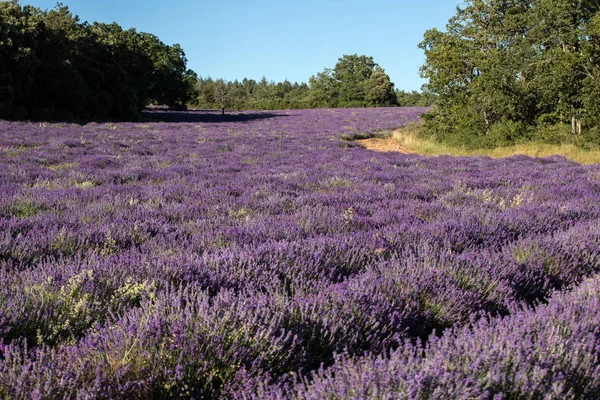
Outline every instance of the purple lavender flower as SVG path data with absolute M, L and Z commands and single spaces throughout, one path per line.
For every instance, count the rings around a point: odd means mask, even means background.
M 537 159 L 521 156 L 507 159 L 427 157 L 394 153 L 374 153 L 341 139 L 378 134 L 417 120 L 422 108 L 377 108 L 236 113 L 224 117 L 208 112 L 146 113 L 152 122 L 78 125 L 0 122 L 0 397 L 15 398 L 398 398 L 598 398 L 598 280 L 585 280 L 600 273 L 600 166 L 581 166 L 560 157 Z

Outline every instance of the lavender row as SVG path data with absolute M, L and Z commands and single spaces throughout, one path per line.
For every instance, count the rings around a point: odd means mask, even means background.
M 284 299 L 289 309 L 307 300 L 322 308 L 316 318 L 321 319 L 330 309 L 338 311 L 354 302 L 360 315 L 379 326 L 373 337 L 358 340 L 357 345 L 337 338 L 318 352 L 319 356 L 313 363 L 327 362 L 335 351 L 381 351 L 407 337 L 426 337 L 435 327 L 439 330 L 468 322 L 470 317 L 481 312 L 506 314 L 514 303 L 529 303 L 545 298 L 552 290 L 570 286 L 589 274 L 600 271 L 600 226 L 596 220 L 579 224 L 554 236 L 536 236 L 511 244 L 497 252 L 473 251 L 454 254 L 446 247 L 437 247 L 425 242 L 417 249 L 407 245 L 384 251 L 370 236 L 357 234 L 285 243 L 266 243 L 253 247 L 215 251 L 199 255 L 190 247 L 180 246 L 182 254 L 158 253 L 159 248 L 149 248 L 143 252 L 135 249 L 115 255 L 109 254 L 109 250 L 116 247 L 116 241 L 105 242 L 96 253 L 40 263 L 34 268 L 20 269 L 5 265 L 0 271 L 0 296 L 3 300 L 0 329 L 6 340 L 27 338 L 29 343 L 40 344 L 80 338 L 87 329 L 104 322 L 113 314 L 137 306 L 139 293 L 127 294 L 131 287 L 144 288 L 151 286 L 156 293 L 172 286 L 183 287 L 192 286 L 213 295 L 224 289 L 239 293 L 251 291 L 266 294 L 276 293 Z M 324 329 L 346 329 L 347 316 L 342 313 L 328 320 Z M 359 335 L 368 335 L 370 327 L 352 326 Z
M 195 287 L 169 288 L 158 291 L 152 283 L 128 281 L 112 293 L 111 300 L 122 305 L 137 301 L 108 324 L 95 326 L 82 339 L 66 341 L 57 348 L 45 344 L 31 347 L 19 339 L 2 346 L 0 393 L 7 397 L 113 398 L 118 397 L 215 397 L 219 395 L 264 396 L 265 391 L 279 393 L 279 397 L 316 398 L 438 398 L 491 397 L 499 392 L 507 396 L 535 398 L 554 393 L 554 398 L 593 398 L 600 388 L 597 359 L 598 336 L 597 323 L 600 295 L 600 279 L 587 281 L 572 294 L 557 294 L 548 305 L 517 312 L 504 319 L 482 319 L 472 329 L 447 331 L 440 339 L 430 338 L 425 350 L 404 340 L 390 358 L 363 357 L 356 361 L 339 359 L 330 369 L 318 372 L 311 382 L 291 387 L 292 373 L 302 376 L 314 367 L 315 355 L 330 351 L 329 347 L 338 345 L 337 352 L 357 357 L 377 343 L 382 345 L 419 317 L 410 303 L 396 304 L 365 280 L 298 299 L 279 294 L 235 293 L 224 289 L 214 296 Z M 69 312 L 73 317 L 93 315 L 94 298 L 76 291 L 93 280 L 91 272 L 74 275 L 68 282 L 68 291 L 54 292 L 55 298 L 80 296 Z M 39 291 L 38 296 L 53 296 Z
M 337 220 L 340 230 L 311 237 L 298 229 L 298 237 L 282 230 L 279 238 L 267 237 L 277 231 L 277 225 L 261 224 L 260 229 L 241 235 L 239 229 L 224 235 L 222 230 L 231 217 L 226 217 L 218 231 L 212 225 L 184 234 L 178 231 L 178 223 L 160 222 L 152 232 L 147 230 L 152 220 L 146 220 L 144 225 L 122 213 L 105 232 L 58 228 L 58 222 L 45 227 L 43 218 L 10 219 L 5 232 L 2 289 L 5 299 L 2 328 L 6 339 L 24 337 L 39 342 L 38 332 L 50 332 L 65 315 L 46 309 L 45 301 L 56 304 L 52 297 L 41 296 L 33 289 L 22 296 L 23 288 L 47 287 L 50 292 L 67 292 L 72 278 L 86 273 L 109 288 L 88 287 L 86 295 L 97 299 L 97 316 L 82 325 L 73 336 L 78 337 L 95 322 L 102 321 L 112 310 L 103 299 L 109 298 L 132 277 L 139 281 L 153 282 L 159 289 L 171 285 L 195 285 L 214 294 L 223 289 L 238 291 L 251 290 L 267 293 L 280 290 L 286 296 L 306 295 L 321 291 L 344 290 L 358 281 L 362 286 L 378 288 L 377 296 L 388 295 L 382 302 L 412 303 L 419 318 L 412 318 L 411 336 L 425 336 L 435 327 L 442 329 L 467 321 L 470 315 L 482 311 L 504 314 L 513 302 L 532 302 L 543 298 L 553 289 L 569 286 L 600 267 L 600 235 L 596 218 L 575 223 L 567 219 L 561 222 L 566 227 L 543 233 L 521 232 L 513 241 L 506 239 L 487 246 L 472 240 L 474 233 L 485 239 L 478 229 L 486 229 L 491 235 L 500 231 L 469 221 L 459 220 L 440 236 L 440 224 L 410 226 L 390 223 L 378 231 L 347 228 L 355 222 L 335 216 L 330 225 Z M 56 338 L 42 339 L 43 343 L 52 343 L 66 334 L 55 334 Z M 29 264 L 31 259 L 36 259 L 35 268 Z M 389 286 L 389 293 L 381 292 Z M 67 303 L 65 311 L 73 307 Z M 80 301 L 76 297 L 67 301 Z
M 518 311 L 503 319 L 482 319 L 472 327 L 448 331 L 442 337 L 431 339 L 425 347 L 408 343 L 385 357 L 366 356 L 355 361 L 341 356 L 333 367 L 317 371 L 313 376 L 287 389 L 285 385 L 266 387 L 260 381 L 249 381 L 243 386 L 242 396 L 263 398 L 334 399 L 362 399 L 366 398 L 389 399 L 401 398 L 460 399 L 468 398 L 489 399 L 517 398 L 532 399 L 591 399 L 600 397 L 600 368 L 598 361 L 600 342 L 598 323 L 600 316 L 600 278 L 596 277 L 586 281 L 572 292 L 557 293 L 548 304 Z

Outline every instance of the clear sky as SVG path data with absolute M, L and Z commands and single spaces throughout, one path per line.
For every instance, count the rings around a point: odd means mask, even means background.
M 423 82 L 418 71 L 424 60 L 423 53 L 417 46 L 426 30 L 435 27 L 442 29 L 462 0 L 212 0 L 62 0 L 82 21 L 115 22 L 127 29 L 131 27 L 157 35 L 165 44 L 181 43 L 188 59 L 188 66 L 203 77 L 223 78 L 229 80 L 248 78 L 259 80 L 264 76 L 269 80 L 277 81 L 306 82 L 313 75 L 327 67 L 332 68 L 343 54 L 371 55 L 377 63 L 384 68 L 398 89 L 418 90 Z M 57 0 L 21 0 L 21 4 L 29 4 L 43 9 L 54 8 Z

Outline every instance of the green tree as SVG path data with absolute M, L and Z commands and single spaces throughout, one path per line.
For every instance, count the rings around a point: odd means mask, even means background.
M 205 78 L 199 77 L 196 84 L 196 93 L 197 91 L 196 105 L 202 108 L 216 108 L 215 91 L 214 87 L 215 83 L 211 77 Z
M 333 77 L 332 70 L 326 68 L 324 70 L 309 78 L 310 96 L 309 95 L 311 108 L 332 107 L 338 107 L 338 87 Z
M 134 29 L 124 30 L 117 24 L 82 23 L 64 6 L 60 4 L 50 11 L 45 11 L 29 6 L 21 6 L 17 0 L 0 2 L 0 118 L 69 119 L 111 118 L 122 119 L 137 119 L 141 109 L 150 102 L 157 102 L 180 108 L 195 97 L 194 88 L 197 77 L 194 72 L 187 69 L 185 55 L 180 45 L 166 46 L 153 35 L 138 32 Z
M 366 99 L 365 82 L 367 82 L 375 70 L 377 64 L 373 61 L 373 57 L 355 55 L 345 55 L 338 60 L 333 70 L 333 77 L 338 87 L 339 101 L 345 105 L 354 106 L 361 106 L 365 105 Z
M 377 66 L 371 75 L 363 84 L 365 95 L 365 100 L 369 106 L 391 106 L 397 104 L 397 99 L 394 92 L 394 84 L 390 81 L 389 77 L 381 67 Z
M 402 107 L 411 106 L 419 106 L 423 107 L 428 106 L 432 106 L 436 100 L 436 96 L 429 92 L 418 92 L 414 90 L 410 92 L 405 91 L 396 89 L 395 93 L 397 105 Z
M 0 2 L 0 118 L 24 118 L 27 114 L 27 100 L 31 94 L 35 72 L 41 63 L 36 50 L 37 38 L 43 28 L 41 18 L 37 10 L 32 7 L 21 7 L 17 0 Z
M 581 97 L 583 112 L 583 118 L 587 120 L 596 127 L 600 127 L 600 30 L 600 12 L 597 11 L 586 26 L 584 33 L 588 40 L 583 43 L 582 48 L 583 58 L 584 62 L 583 67 L 584 74 L 583 87 L 581 93 Z
M 234 93 L 235 87 L 233 84 L 227 82 L 222 79 L 218 79 L 215 83 L 214 88 L 214 98 L 218 105 L 223 116 L 225 113 L 225 109 L 231 107 L 234 102 L 235 97 Z
M 182 109 L 198 95 L 195 89 L 195 85 L 198 78 L 195 72 L 187 69 L 186 65 L 187 61 L 184 50 L 177 44 L 170 46 L 164 44 L 155 35 L 143 34 L 145 41 L 147 56 L 152 60 L 153 68 L 151 83 L 149 90 L 149 96 L 151 101 L 156 104 L 163 104 L 175 109 Z
M 573 133 L 581 133 L 581 127 L 592 124 L 583 96 L 591 89 L 593 79 L 588 72 L 599 62 L 597 56 L 587 53 L 593 35 L 589 34 L 590 24 L 599 7 L 598 1 L 544 0 L 468 0 L 448 23 L 446 33 L 433 29 L 426 32 L 420 47 L 425 51 L 426 61 L 420 72 L 429 82 L 424 89 L 438 96 L 435 110 L 426 117 L 426 127 L 440 139 L 460 142 L 496 144 L 503 141 L 513 141 L 532 128 L 546 124 L 571 123 Z
M 269 81 L 265 76 L 259 81 L 245 78 L 241 81 L 226 82 L 209 78 L 198 78 L 195 86 L 198 92 L 195 102 L 198 107 L 222 110 L 230 108 L 239 109 L 260 109 L 264 110 L 332 107 L 397 106 L 397 98 L 393 84 L 383 69 L 373 62 L 371 57 L 353 55 L 341 57 L 335 69 L 326 68 L 310 78 L 308 83 L 293 83 L 287 80 L 280 82 Z M 340 94 L 345 93 L 345 98 Z
M 396 105 L 396 99 L 394 93 L 394 87 L 385 71 L 375 63 L 372 57 L 355 55 L 345 55 L 340 58 L 333 69 L 327 69 L 310 78 L 309 83 L 311 92 L 310 101 L 314 107 L 352 107 L 375 106 Z

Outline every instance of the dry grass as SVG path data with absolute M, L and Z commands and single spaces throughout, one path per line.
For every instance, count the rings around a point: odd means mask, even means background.
M 357 141 L 366 148 L 370 150 L 384 152 L 398 152 L 407 154 L 414 153 L 410 148 L 402 144 L 398 141 L 391 138 L 370 138 L 368 139 L 359 140 Z
M 586 150 L 570 144 L 553 145 L 533 142 L 489 149 L 469 149 L 444 145 L 433 141 L 420 138 L 418 134 L 420 126 L 411 125 L 394 131 L 391 137 L 383 139 L 370 139 L 358 141 L 366 148 L 377 151 L 396 151 L 404 153 L 412 153 L 430 156 L 448 155 L 455 156 L 486 156 L 494 158 L 503 158 L 521 154 L 533 157 L 546 157 L 554 155 L 559 155 L 581 164 L 592 164 L 600 162 L 600 150 Z

